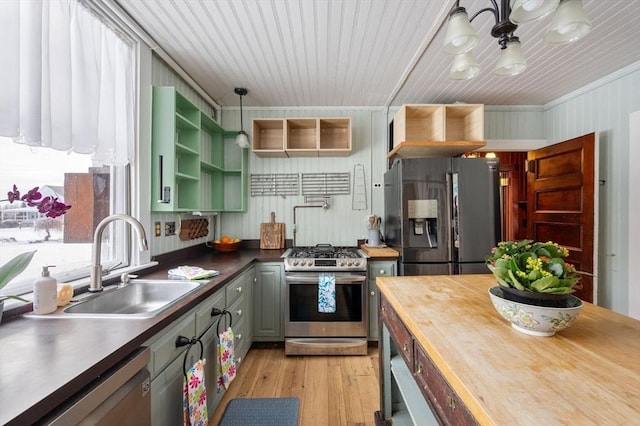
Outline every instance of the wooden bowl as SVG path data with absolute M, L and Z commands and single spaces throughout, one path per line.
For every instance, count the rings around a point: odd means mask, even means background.
M 233 252 L 237 250 L 240 246 L 242 242 L 243 241 L 237 241 L 239 242 L 227 243 L 219 243 L 213 242 L 211 243 L 214 249 L 220 252 Z

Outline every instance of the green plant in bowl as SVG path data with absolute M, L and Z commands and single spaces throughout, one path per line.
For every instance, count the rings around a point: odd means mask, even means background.
M 564 260 L 569 254 L 568 250 L 554 242 L 535 242 L 530 240 L 500 242 L 486 258 L 486 265 L 493 274 L 499 285 L 512 293 L 522 295 L 528 293 L 536 293 L 538 299 L 544 299 L 544 295 L 562 295 L 566 296 L 574 292 L 576 287 L 580 280 L 579 273 L 574 266 Z

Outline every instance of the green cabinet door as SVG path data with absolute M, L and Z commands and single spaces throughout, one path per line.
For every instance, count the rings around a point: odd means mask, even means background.
M 397 260 L 370 260 L 368 263 L 368 272 L 367 276 L 368 288 L 368 307 L 369 319 L 368 340 L 372 341 L 376 341 L 379 339 L 378 320 L 379 293 L 376 285 L 376 278 L 380 276 L 397 276 Z
M 283 306 L 284 295 L 283 291 L 284 285 L 284 265 L 280 262 L 267 262 L 257 264 L 255 268 L 255 277 L 253 289 L 254 310 L 253 315 L 253 341 L 284 341 L 284 315 Z

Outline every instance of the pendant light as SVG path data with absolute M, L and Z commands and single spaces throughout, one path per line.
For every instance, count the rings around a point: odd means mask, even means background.
M 237 136 L 235 141 L 237 145 L 238 145 L 242 148 L 249 148 L 251 147 L 247 133 L 243 129 L 243 114 L 242 101 L 242 97 L 246 95 L 248 92 L 246 88 L 235 88 L 234 91 L 235 94 L 239 95 L 240 99 L 240 115 L 241 129 Z

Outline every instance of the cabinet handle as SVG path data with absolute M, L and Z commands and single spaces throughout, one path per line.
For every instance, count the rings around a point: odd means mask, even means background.
M 455 409 L 456 405 L 454 397 L 450 395 L 447 396 L 447 401 L 450 408 L 453 410 Z
M 376 293 L 373 291 L 371 291 L 370 294 L 371 296 L 375 296 Z
M 386 271 L 383 269 L 382 268 L 379 272 L 380 275 L 385 275 Z
M 242 291 L 242 286 L 240 286 L 236 288 L 236 292 L 239 293 L 243 292 Z
M 254 283 L 257 283 L 257 278 L 254 277 L 253 280 Z
M 408 344 L 406 342 L 403 344 L 403 348 L 404 352 L 408 352 Z
M 164 172 L 163 167 L 163 155 L 159 155 L 159 192 L 159 197 L 158 202 L 167 204 L 170 203 L 170 186 L 163 186 L 163 176 Z
M 242 314 L 242 310 L 240 309 L 236 311 L 235 310 L 236 315 L 241 316 Z
M 241 357 L 237 357 L 239 358 L 236 358 L 237 363 L 240 364 L 242 362 L 242 358 Z
M 417 372 L 418 374 L 422 374 L 423 372 L 423 366 L 422 364 L 418 364 Z
M 242 334 L 237 334 L 236 337 L 237 340 L 241 340 L 242 338 Z

